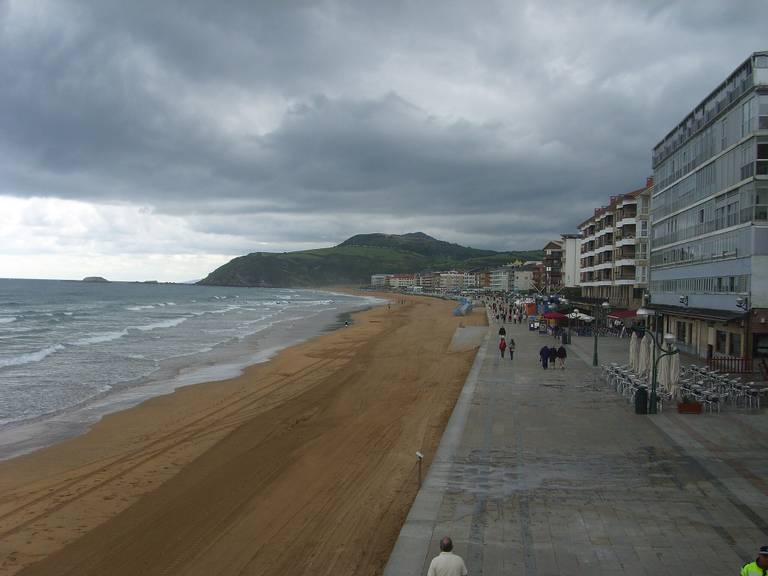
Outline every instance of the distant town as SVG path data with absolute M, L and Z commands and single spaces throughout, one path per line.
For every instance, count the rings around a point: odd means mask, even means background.
M 576 226 L 578 233 L 568 233 L 545 244 L 543 261 L 513 263 L 494 269 L 427 271 L 417 274 L 377 274 L 371 277 L 372 287 L 419 292 L 459 293 L 463 291 L 508 292 L 546 296 L 566 295 L 570 305 L 585 310 L 609 307 L 618 317 L 631 318 L 639 309 L 658 318 L 666 332 L 674 335 L 679 350 L 704 358 L 728 356 L 748 360 L 768 356 L 768 112 L 768 52 L 756 52 L 747 59 L 663 138 L 651 151 L 653 175 L 638 189 L 611 196 Z

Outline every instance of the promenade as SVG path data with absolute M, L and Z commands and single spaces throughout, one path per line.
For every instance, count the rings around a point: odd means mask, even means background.
M 514 361 L 498 358 L 496 326 L 490 327 L 424 482 L 385 569 L 385 576 L 424 575 L 443 535 L 451 536 L 471 575 L 522 575 L 526 576 L 614 574 L 653 575 L 735 575 L 745 561 L 754 559 L 758 546 L 768 544 L 768 415 L 730 412 L 719 415 L 679 415 L 671 411 L 655 416 L 636 416 L 625 400 L 597 379 L 592 365 L 592 338 L 573 338 L 566 370 L 541 370 L 537 352 L 543 344 L 553 345 L 554 339 L 527 331 L 527 325 L 505 325 L 518 344 Z M 628 341 L 603 336 L 600 340 L 601 362 L 626 361 Z

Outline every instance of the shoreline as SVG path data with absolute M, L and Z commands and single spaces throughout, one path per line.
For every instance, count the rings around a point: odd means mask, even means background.
M 150 375 L 137 378 L 133 383 L 122 383 L 121 388 L 109 390 L 72 406 L 23 421 L 0 425 L 0 462 L 20 457 L 87 433 L 95 424 L 108 415 L 131 409 L 155 397 L 171 394 L 182 388 L 193 385 L 218 382 L 240 377 L 248 367 L 268 362 L 282 351 L 344 327 L 342 317 L 353 315 L 383 304 L 361 302 L 335 311 L 320 311 L 315 315 L 304 318 L 297 335 L 290 318 L 281 320 L 277 329 L 266 334 L 254 333 L 237 342 L 223 342 L 202 353 L 188 354 L 167 360 Z M 349 290 L 344 294 L 369 299 L 373 297 Z M 332 295 L 343 290 L 320 289 L 316 291 Z
M 451 303 L 409 296 L 404 304 L 358 312 L 350 329 L 333 331 L 283 350 L 268 362 L 248 367 L 239 378 L 183 387 L 168 395 L 152 398 L 133 408 L 105 416 L 85 434 L 0 464 L 0 575 L 22 574 L 162 574 L 235 574 L 257 559 L 269 573 L 302 573 L 333 565 L 338 573 L 381 573 L 416 491 L 414 451 L 423 450 L 428 465 L 474 357 L 474 351 L 447 352 L 452 336 L 460 323 L 484 324 L 484 316 L 453 318 Z

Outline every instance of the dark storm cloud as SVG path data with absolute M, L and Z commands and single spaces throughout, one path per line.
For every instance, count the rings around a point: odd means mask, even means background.
M 764 2 L 567 2 L 430 3 L 248 2 L 52 2 L 17 0 L 0 6 L 0 195 L 43 196 L 152 206 L 160 214 L 181 215 L 196 232 L 257 238 L 254 226 L 271 242 L 335 242 L 354 232 L 420 229 L 479 246 L 532 248 L 551 235 L 570 231 L 608 196 L 641 187 L 650 171 L 650 148 L 694 105 L 753 50 L 765 49 L 763 27 L 768 8 Z

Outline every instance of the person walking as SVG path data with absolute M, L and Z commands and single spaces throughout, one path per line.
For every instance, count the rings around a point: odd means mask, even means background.
M 506 341 L 504 337 L 501 337 L 499 342 L 499 346 L 500 354 L 502 359 L 504 358 L 505 352 L 507 345 Z
M 540 350 L 539 354 L 541 363 L 544 370 L 548 369 L 549 351 L 548 346 L 544 345 Z
M 467 576 L 468 574 L 466 567 L 462 558 L 452 552 L 453 548 L 453 544 L 451 538 L 446 536 L 440 540 L 441 553 L 431 561 L 427 574 L 427 576 Z
M 556 365 L 557 357 L 557 349 L 554 347 L 550 347 L 548 353 L 549 359 L 549 363 L 553 365 L 553 369 Z
M 515 343 L 514 339 L 510 336 L 509 340 L 507 348 L 508 348 L 509 352 L 509 357 L 512 362 L 513 358 L 515 350 Z
M 759 548 L 757 559 L 754 561 L 746 564 L 741 568 L 740 576 L 766 576 L 768 573 L 768 546 L 763 546 Z
M 557 357 L 559 366 L 561 370 L 564 370 L 565 368 L 567 356 L 567 350 L 562 344 L 557 350 Z
M 505 326 L 502 325 L 499 330 L 498 333 L 499 336 L 502 337 L 506 336 L 506 331 Z

